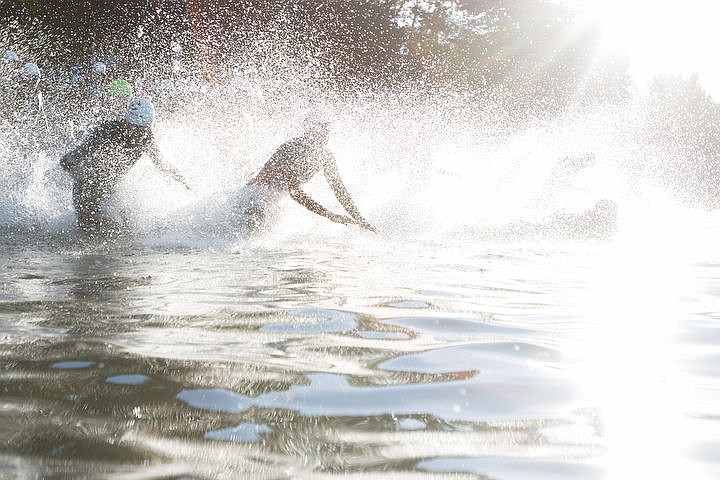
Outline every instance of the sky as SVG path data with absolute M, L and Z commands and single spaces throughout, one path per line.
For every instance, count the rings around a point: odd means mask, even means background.
M 711 0 L 559 0 L 577 7 L 583 12 L 583 19 L 589 23 L 599 22 L 604 32 L 604 45 L 609 48 L 620 47 L 627 51 L 631 59 L 630 72 L 640 87 L 657 74 L 674 73 L 689 76 L 696 72 L 700 83 L 716 102 L 720 102 L 720 61 L 718 53 L 720 42 L 720 2 Z

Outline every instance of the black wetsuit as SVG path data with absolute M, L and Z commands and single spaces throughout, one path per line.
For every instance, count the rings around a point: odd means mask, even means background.
M 79 146 L 62 158 L 61 163 L 62 167 L 71 173 L 74 179 L 73 190 L 73 201 L 80 226 L 84 228 L 96 226 L 101 220 L 101 204 L 114 192 L 117 185 L 130 168 L 139 160 L 143 153 L 147 153 L 156 158 L 159 152 L 151 129 L 134 127 L 123 120 L 116 120 L 104 123 L 91 132 L 88 138 Z
M 310 211 L 339 224 L 355 224 L 376 233 L 376 229 L 361 216 L 341 179 L 334 156 L 325 146 L 327 142 L 327 126 L 319 126 L 315 129 L 310 130 L 303 136 L 289 141 L 280 146 L 255 177 L 249 182 L 245 190 L 247 194 L 243 200 L 244 206 L 240 208 L 245 224 L 254 230 L 265 221 L 268 206 L 276 195 L 274 192 L 287 192 L 292 199 Z M 315 201 L 302 190 L 301 186 L 322 171 L 336 198 L 350 216 L 336 214 Z
M 281 145 L 273 154 L 258 173 L 249 183 L 259 185 L 264 185 L 279 189 L 286 190 L 292 185 L 305 183 L 326 166 L 327 162 L 333 162 L 333 155 L 324 148 L 319 148 L 303 138 L 295 138 Z

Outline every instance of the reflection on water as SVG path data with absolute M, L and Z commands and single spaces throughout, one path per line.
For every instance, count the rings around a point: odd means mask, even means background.
M 714 417 L 719 410 L 714 406 L 698 404 L 698 400 L 710 394 L 720 400 L 716 374 L 702 379 L 690 374 L 687 369 L 689 359 L 695 357 L 694 363 L 707 364 L 712 361 L 698 342 L 681 340 L 681 331 L 695 331 L 707 322 L 708 299 L 698 294 L 698 280 L 706 281 L 714 269 L 692 265 L 698 253 L 684 246 L 694 244 L 683 237 L 697 234 L 680 223 L 671 220 L 672 226 L 633 233 L 632 237 L 620 238 L 602 256 L 593 271 L 585 305 L 587 322 L 583 340 L 577 343 L 584 351 L 579 365 L 580 381 L 598 404 L 603 421 L 607 450 L 602 460 L 611 477 L 690 478 L 712 478 L 711 470 L 696 461 L 697 443 L 708 439 L 706 429 L 717 421 L 697 421 Z
M 0 478 L 239 478 L 317 478 L 356 474 L 427 477 L 446 473 L 491 479 L 630 478 L 712 478 L 720 472 L 718 433 L 720 374 L 716 347 L 720 332 L 716 305 L 720 262 L 695 262 L 691 255 L 673 257 L 626 243 L 505 246 L 419 242 L 394 245 L 388 240 L 339 241 L 320 251 L 311 240 L 292 238 L 274 245 L 249 245 L 234 252 L 185 249 L 154 249 L 133 244 L 75 247 L 63 241 L 40 242 L 5 240 L 0 273 L 1 382 L 0 423 Z

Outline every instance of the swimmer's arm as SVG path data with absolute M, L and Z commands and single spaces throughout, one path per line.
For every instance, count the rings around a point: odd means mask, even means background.
M 185 186 L 186 189 L 190 190 L 189 182 L 172 166 L 164 162 L 162 155 L 155 141 L 153 140 L 148 151 L 148 155 L 155 166 L 159 170 Z
M 312 212 L 322 216 L 336 223 L 345 224 L 350 224 L 355 222 L 347 216 L 335 214 L 324 207 L 312 199 L 297 185 L 294 185 L 289 187 L 289 194 L 292 199 Z
M 334 159 L 331 156 L 326 162 L 324 166 L 324 174 L 336 197 L 340 203 L 351 216 L 355 224 L 375 233 L 377 233 L 377 229 L 365 219 L 364 219 L 355 205 L 340 176 Z

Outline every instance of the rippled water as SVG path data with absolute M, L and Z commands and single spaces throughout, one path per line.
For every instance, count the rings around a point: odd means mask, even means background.
M 422 478 L 446 475 L 499 479 L 716 478 L 720 475 L 720 310 L 720 256 L 717 249 L 702 253 L 664 241 L 634 243 L 621 235 L 611 242 L 538 242 L 492 243 L 465 233 L 438 238 L 391 239 L 339 227 L 328 232 L 271 237 L 227 248 L 161 247 L 134 238 L 108 242 L 79 242 L 70 234 L 4 233 L 0 258 L 1 397 L 0 402 L 0 478 Z

